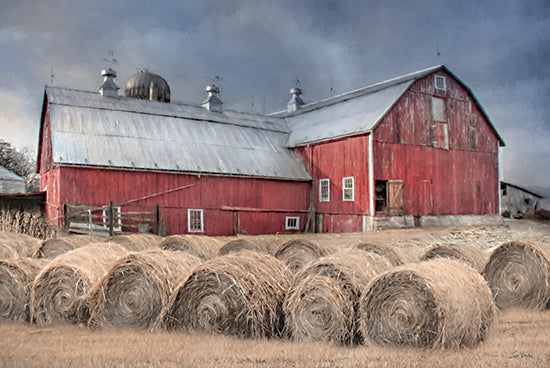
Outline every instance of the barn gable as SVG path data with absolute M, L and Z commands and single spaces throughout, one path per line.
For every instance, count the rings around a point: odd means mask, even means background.
M 293 112 L 275 114 L 285 118 L 291 130 L 287 144 L 290 148 L 313 143 L 332 140 L 350 136 L 372 132 L 373 130 L 391 110 L 404 94 L 417 81 L 440 70 L 448 74 L 469 93 L 476 106 L 486 119 L 491 129 L 497 136 L 500 146 L 504 146 L 504 142 L 481 105 L 470 88 L 446 67 L 446 66 L 440 65 L 375 84 L 321 101 L 305 105 Z
M 310 176 L 292 151 L 284 147 L 289 133 L 286 123 L 281 119 L 259 115 L 227 111 L 220 113 L 210 112 L 199 106 L 171 103 L 170 104 L 119 97 L 104 97 L 96 93 L 47 86 L 44 109 L 49 111 L 43 116 L 40 147 L 47 150 L 48 143 L 43 141 L 51 138 L 51 160 L 54 165 L 71 165 L 139 170 L 152 170 L 230 175 L 295 180 L 310 180 Z M 44 125 L 49 118 L 49 129 Z

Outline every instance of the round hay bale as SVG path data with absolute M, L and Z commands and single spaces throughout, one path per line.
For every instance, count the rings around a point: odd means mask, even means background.
M 72 321 L 76 318 L 73 314 L 76 309 L 75 300 L 80 296 L 84 295 L 108 270 L 116 260 L 128 254 L 127 250 L 118 244 L 110 243 L 93 243 L 66 253 L 53 260 L 38 274 L 33 283 L 31 293 L 31 321 L 41 325 L 59 322 Z
M 215 257 L 220 247 L 220 241 L 214 238 L 206 236 L 180 235 L 172 235 L 163 239 L 158 245 L 159 249 L 180 251 L 189 253 L 203 260 L 211 259 Z
M 403 248 L 386 244 L 381 244 L 366 242 L 361 242 L 354 245 L 353 248 L 359 249 L 364 251 L 373 253 L 387 258 L 393 266 L 398 266 L 410 263 L 418 262 L 418 258 L 413 251 L 407 248 Z
M 287 237 L 275 236 L 254 236 L 250 237 L 251 241 L 257 245 L 269 254 L 274 255 L 282 243 L 286 241 Z
M 262 253 L 263 252 L 267 253 L 267 251 L 256 243 L 255 240 L 251 239 L 250 240 L 242 238 L 240 238 L 229 241 L 220 248 L 217 255 L 221 256 L 233 253 L 236 253 L 244 251 L 253 251 Z
M 19 321 L 21 322 L 29 320 L 29 304 L 31 284 L 38 273 L 49 261 L 30 258 L 16 258 L 18 259 L 0 260 L 0 319 Z
M 25 234 L 19 233 L 4 232 L 0 232 L 0 243 L 4 243 L 10 245 L 11 248 L 17 251 L 18 254 L 22 257 L 27 257 L 31 255 L 32 251 L 36 246 L 40 240 Z
M 187 331 L 192 330 L 203 332 L 252 338 L 259 338 L 280 336 L 283 327 L 282 310 L 282 303 L 289 284 L 289 273 L 283 263 L 269 255 L 257 252 L 246 251 L 215 258 L 195 268 L 187 280 L 182 283 L 173 294 L 168 304 L 159 317 L 159 325 L 172 331 L 176 329 Z
M 158 247 L 159 242 L 162 240 L 162 237 L 152 234 L 141 233 L 132 234 L 116 235 L 110 237 L 105 241 L 113 243 L 118 244 L 125 248 L 129 251 L 135 252 L 139 252 L 144 250 Z
M 281 245 L 275 254 L 276 258 L 284 262 L 294 274 L 310 262 L 329 254 L 329 249 L 318 245 L 310 241 L 302 239 L 294 239 L 288 241 Z
M 379 344 L 435 349 L 440 348 L 450 348 L 473 347 L 485 340 L 495 319 L 495 309 L 490 290 L 485 281 L 478 272 L 461 262 L 445 259 L 435 259 L 429 261 L 397 267 L 375 278 L 369 285 L 360 302 L 361 326 L 364 336 Z
M 471 246 L 443 245 L 439 245 L 427 251 L 420 257 L 420 261 L 424 261 L 436 258 L 442 258 L 451 259 L 464 262 L 465 263 L 479 272 L 482 272 L 489 256 L 487 252 L 479 248 Z
M 8 259 L 17 258 L 19 257 L 19 253 L 13 248 L 8 244 L 3 241 L 0 241 L 0 259 Z
M 368 283 L 377 275 L 390 269 L 392 265 L 385 257 L 355 249 L 348 248 L 331 255 L 319 259 L 311 263 L 296 274 L 290 287 L 284 304 L 285 324 L 286 335 L 295 340 L 326 341 L 347 345 L 361 342 L 362 338 L 359 326 L 357 312 L 360 298 Z
M 514 307 L 544 309 L 550 307 L 550 244 L 531 241 L 513 241 L 501 245 L 493 251 L 482 273 L 491 288 L 496 306 L 500 309 Z
M 86 307 L 86 311 L 78 312 L 80 316 L 89 316 L 88 325 L 96 327 L 127 327 L 147 329 L 154 323 L 162 309 L 167 303 L 175 287 L 189 276 L 192 269 L 201 262 L 198 258 L 187 253 L 157 249 L 131 254 L 116 261 L 111 268 L 85 297 L 81 305 Z
M 72 250 L 85 246 L 89 244 L 103 241 L 105 239 L 86 235 L 72 235 L 63 237 L 48 239 L 40 242 L 36 245 L 31 255 L 34 258 L 42 258 L 53 259 Z

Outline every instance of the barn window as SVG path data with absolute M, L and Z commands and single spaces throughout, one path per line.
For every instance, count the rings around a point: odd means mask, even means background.
M 354 178 L 352 177 L 346 177 L 344 178 L 343 179 L 343 200 L 346 201 L 354 201 Z
M 319 200 L 322 201 L 330 201 L 330 180 L 328 179 L 321 179 L 319 182 Z
M 201 209 L 188 209 L 188 231 L 191 232 L 202 232 L 204 231 L 203 226 L 203 210 Z
M 286 230 L 293 229 L 299 229 L 299 217 L 286 217 L 286 221 L 285 228 Z
M 445 91 L 446 89 L 446 81 L 444 76 L 440 76 L 436 75 L 435 78 L 435 87 L 436 89 Z

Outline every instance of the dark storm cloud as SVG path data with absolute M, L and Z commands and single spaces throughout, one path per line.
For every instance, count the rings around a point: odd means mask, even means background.
M 54 84 L 95 91 L 102 81 L 98 70 L 108 65 L 104 60 L 111 49 L 117 61 L 118 83 L 122 90 L 127 79 L 142 68 L 147 68 L 165 77 L 170 83 L 174 100 L 198 103 L 205 97 L 204 88 L 215 74 L 221 76 L 222 97 L 227 108 L 249 111 L 269 112 L 284 109 L 289 98 L 288 91 L 299 78 L 306 102 L 316 100 L 437 64 L 445 63 L 473 89 L 508 144 L 503 151 L 503 172 L 506 179 L 521 184 L 550 185 L 547 160 L 542 157 L 549 153 L 544 139 L 549 135 L 550 61 L 550 4 L 547 0 L 522 2 L 509 0 L 470 2 L 448 1 L 321 1 L 317 0 L 245 1 L 81 1 L 58 0 L 14 2 L 0 5 L 0 62 L 3 84 L 0 95 L 7 96 L 0 104 L 0 122 L 3 134 L 13 133 L 14 120 L 21 133 L 13 136 L 17 144 L 35 145 L 43 90 L 54 69 Z M 530 140 L 536 144 L 527 145 L 521 141 Z

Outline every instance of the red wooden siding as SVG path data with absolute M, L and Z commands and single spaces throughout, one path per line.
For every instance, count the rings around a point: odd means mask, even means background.
M 294 232 L 298 230 L 285 230 L 285 216 L 300 216 L 300 230 L 305 229 L 310 193 L 310 182 L 286 181 L 262 179 L 164 173 L 162 172 L 114 170 L 70 167 L 59 167 L 42 175 L 41 188 L 48 191 L 47 215 L 51 219 L 60 216 L 62 204 L 84 204 L 94 206 L 106 205 L 111 199 L 118 205 L 131 202 L 132 206 L 124 207 L 130 209 L 151 210 L 156 205 L 160 205 L 160 212 L 170 234 L 187 233 L 187 209 L 204 209 L 204 233 L 208 235 L 227 235 L 235 232 L 249 234 Z
M 405 214 L 418 216 L 425 215 L 498 214 L 498 137 L 466 89 L 442 70 L 435 74 L 446 76 L 447 91 L 434 90 L 434 75 L 430 75 L 414 83 L 373 131 L 374 148 L 374 172 L 376 180 L 402 179 L 404 183 L 404 192 L 403 205 Z M 448 130 L 448 149 L 443 148 L 436 142 L 442 139 L 442 131 L 432 125 L 432 94 L 444 99 Z

